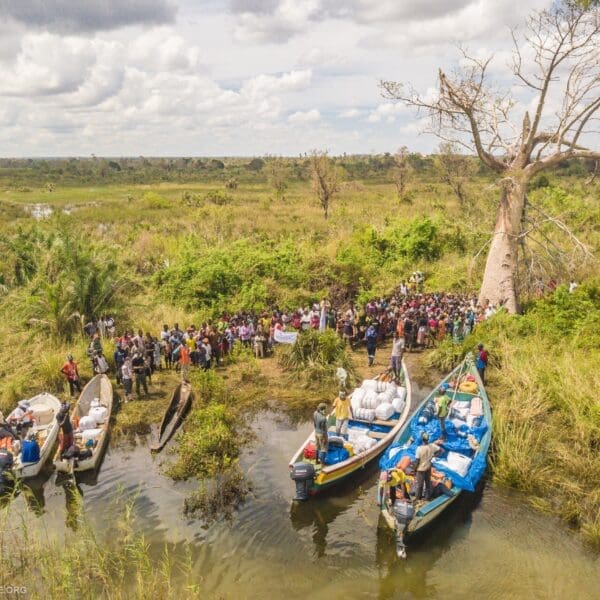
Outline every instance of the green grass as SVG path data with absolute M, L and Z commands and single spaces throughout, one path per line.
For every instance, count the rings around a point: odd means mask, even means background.
M 67 531 L 63 538 L 30 526 L 30 521 L 25 519 L 15 522 L 14 515 L 10 518 L 7 508 L 0 509 L 0 545 L 3 549 L 0 558 L 0 569 L 3 585 L 23 585 L 27 590 L 26 597 L 41 600 L 49 598 L 86 599 L 109 598 L 113 599 L 180 598 L 203 598 L 199 584 L 193 583 L 191 555 L 176 559 L 165 544 L 161 556 L 151 556 L 148 544 L 143 534 L 136 530 L 133 514 L 133 504 L 129 503 L 124 509 L 115 509 L 107 513 L 103 533 L 99 534 L 76 506 L 71 506 L 71 513 L 80 514 L 71 524 L 74 531 Z M 74 492 L 71 504 L 81 502 L 78 493 Z
M 492 366 L 489 370 L 489 390 L 493 409 L 493 430 L 491 464 L 493 477 L 496 482 L 526 492 L 535 506 L 558 515 L 580 531 L 591 546 L 600 549 L 600 400 L 598 393 L 600 389 L 600 350 L 597 324 L 600 317 L 600 290 L 596 284 L 581 287 L 572 296 L 562 287 L 552 296 L 532 304 L 524 316 L 498 315 L 482 325 L 460 347 L 447 342 L 428 357 L 432 365 L 446 370 L 466 351 L 473 348 L 477 341 L 483 340 L 491 353 Z
M 276 305 L 293 309 L 327 297 L 340 307 L 352 296 L 360 302 L 391 291 L 416 268 L 426 273 L 426 288 L 477 292 L 486 253 L 473 260 L 486 241 L 494 221 L 494 202 L 500 193 L 487 174 L 475 175 L 466 187 L 473 207 L 467 214 L 429 168 L 417 174 L 407 190 L 410 202 L 399 202 L 394 187 L 377 161 L 347 158 L 347 173 L 378 172 L 369 179 L 348 180 L 333 201 L 327 222 L 298 160 L 284 198 L 278 198 L 262 173 L 251 173 L 234 161 L 237 172 L 204 171 L 196 179 L 190 172 L 160 184 L 156 169 L 126 174 L 148 183 L 126 183 L 125 175 L 110 175 L 108 185 L 79 183 L 76 178 L 36 171 L 27 192 L 22 190 L 28 170 L 0 171 L 0 338 L 0 410 L 10 411 L 17 400 L 47 389 L 65 398 L 66 389 L 58 370 L 68 352 L 79 361 L 84 380 L 92 375 L 77 325 L 95 313 L 109 312 L 117 317 L 117 331 L 134 326 L 157 333 L 163 324 L 198 325 L 223 311 Z M 598 409 L 594 399 L 572 389 L 582 380 L 585 390 L 597 389 L 597 320 L 573 319 L 576 312 L 587 314 L 597 300 L 591 297 L 580 307 L 535 305 L 532 317 L 503 319 L 496 330 L 487 325 L 477 333 L 493 346 L 493 360 L 503 369 L 492 377 L 492 396 L 497 404 L 493 472 L 498 482 L 527 491 L 538 505 L 562 514 L 595 544 L 598 537 L 597 433 Z M 229 443 L 230 419 L 219 407 L 233 397 L 240 416 L 278 401 L 278 407 L 302 414 L 315 402 L 295 373 L 292 385 L 275 360 L 256 361 L 242 352 L 212 380 L 195 379 L 202 401 L 182 432 L 183 450 L 173 458 L 173 476 L 204 477 L 229 464 L 235 465 L 240 448 Z M 559 216 L 596 255 L 600 244 L 599 216 L 600 185 L 584 186 L 584 177 L 549 177 L 549 185 L 531 191 L 530 201 Z M 115 431 L 128 435 L 148 431 L 149 419 L 135 402 L 115 414 Z M 595 274 L 598 265 L 573 255 L 553 273 L 564 281 L 573 276 L 581 281 Z M 335 392 L 331 361 L 312 360 L 295 366 L 313 375 L 327 394 Z M 156 422 L 176 380 L 160 374 L 150 416 Z M 55 209 L 52 217 L 38 222 L 23 208 L 40 202 Z M 204 419 L 214 419 L 222 438 L 200 442 Z M 568 241 L 547 224 L 543 231 L 559 249 L 568 249 Z M 435 358 L 438 365 L 449 367 L 458 352 L 447 348 Z M 552 336 L 552 322 L 568 332 L 566 340 Z M 240 182 L 236 190 L 225 189 L 225 181 L 235 175 Z M 216 451 L 216 468 L 206 462 L 206 453 Z M 544 266 L 548 259 L 541 251 L 535 258 Z M 212 505 L 209 492 L 197 504 Z M 581 346 L 580 339 L 594 339 L 592 346 Z M 54 181 L 54 192 L 47 191 L 46 182 Z

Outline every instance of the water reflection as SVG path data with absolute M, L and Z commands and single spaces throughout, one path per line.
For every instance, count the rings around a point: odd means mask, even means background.
M 326 496 L 303 503 L 291 503 L 294 488 L 288 472 L 287 460 L 306 437 L 311 425 L 297 424 L 271 413 L 260 414 L 261 433 L 254 447 L 245 454 L 241 464 L 253 480 L 254 493 L 235 514 L 231 523 L 219 522 L 207 527 L 199 520 L 186 520 L 182 514 L 182 501 L 194 486 L 193 482 L 175 484 L 161 474 L 159 462 L 153 459 L 144 440 L 137 446 L 111 446 L 98 473 L 78 473 L 77 484 L 66 478 L 30 484 L 29 501 L 23 494 L 13 502 L 15 509 L 26 506 L 41 517 L 27 521 L 33 527 L 40 526 L 60 536 L 67 528 L 76 531 L 86 516 L 102 531 L 107 513 L 118 516 L 123 502 L 134 501 L 136 525 L 144 532 L 154 557 L 162 558 L 166 542 L 177 560 L 188 557 L 207 597 L 335 599 L 340 598 L 438 598 L 450 595 L 456 598 L 488 597 L 563 597 L 592 598 L 600 583 L 598 559 L 583 550 L 580 543 L 557 522 L 532 511 L 520 499 L 487 486 L 483 492 L 462 495 L 431 526 L 409 539 L 408 560 L 396 558 L 394 534 L 382 524 L 375 500 L 377 465 L 360 473 L 360 478 Z

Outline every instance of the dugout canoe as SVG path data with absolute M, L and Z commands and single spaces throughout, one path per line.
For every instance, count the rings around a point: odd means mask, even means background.
M 412 389 L 405 363 L 403 361 L 399 386 L 404 388 L 406 392 L 404 405 L 401 413 L 396 413 L 388 420 L 382 420 L 366 421 L 355 418 L 349 420 L 349 429 L 361 429 L 365 431 L 367 436 L 376 440 L 375 444 L 366 450 L 359 452 L 340 462 L 330 465 L 321 465 L 312 460 L 305 458 L 305 450 L 310 443 L 315 444 L 314 431 L 310 434 L 289 462 L 290 473 L 293 477 L 295 467 L 307 463 L 313 465 L 315 471 L 314 478 L 309 484 L 308 492 L 311 497 L 332 489 L 338 485 L 355 477 L 378 458 L 385 450 L 391 444 L 395 441 L 410 412 L 412 399 Z M 376 380 L 383 381 L 388 376 L 388 371 L 378 376 Z M 335 432 L 335 426 L 329 428 L 330 434 Z M 333 411 L 328 418 L 333 418 Z
M 64 459 L 60 455 L 60 445 L 55 456 L 54 464 L 57 471 L 66 473 L 79 472 L 97 469 L 107 445 L 109 435 L 110 421 L 113 405 L 113 394 L 112 385 L 107 375 L 99 374 L 92 378 L 84 388 L 71 414 L 71 418 L 74 428 L 75 443 L 82 451 L 86 451 L 85 442 L 86 432 L 79 431 L 78 424 L 81 418 L 89 414 L 93 399 L 98 399 L 101 406 L 107 408 L 107 414 L 104 420 L 94 431 L 92 454 L 89 458 L 73 460 Z
M 380 468 L 387 470 L 400 462 L 404 456 L 414 458 L 415 441 L 422 430 L 427 430 L 430 435 L 430 443 L 441 436 L 441 431 L 434 416 L 429 426 L 422 423 L 425 412 L 435 397 L 440 386 L 455 381 L 457 386 L 448 388 L 447 393 L 453 402 L 472 403 L 474 398 L 480 398 L 482 411 L 481 424 L 474 428 L 466 428 L 450 418 L 446 420 L 447 440 L 443 445 L 444 449 L 440 459 L 434 459 L 433 467 L 443 478 L 452 480 L 451 487 L 443 494 L 428 501 L 413 502 L 414 514 L 406 530 L 407 535 L 413 534 L 426 526 L 439 517 L 463 492 L 472 493 L 486 470 L 487 458 L 492 432 L 492 417 L 489 399 L 474 363 L 472 355 L 468 355 L 425 399 L 402 429 L 397 440 L 386 452 L 380 461 Z M 397 526 L 384 479 L 380 477 L 380 486 L 378 492 L 378 501 L 384 522 L 394 531 Z M 461 454 L 472 460 L 466 474 L 461 475 L 449 468 L 444 458 L 449 450 Z M 453 431 L 458 436 L 458 431 L 462 431 L 461 439 L 465 440 L 464 435 L 481 435 L 477 448 L 460 449 L 461 442 L 454 436 Z M 468 377 L 477 384 L 477 390 L 473 393 L 459 390 L 458 386 Z M 452 410 L 449 417 L 453 415 Z
M 160 426 L 158 439 L 157 443 L 151 446 L 151 451 L 158 452 L 163 448 L 180 425 L 192 404 L 193 396 L 191 385 L 184 381 L 177 386 L 173 393 L 168 407 L 164 415 Z
M 59 425 L 56 419 L 56 415 L 60 409 L 61 403 L 54 395 L 44 392 L 35 396 L 29 400 L 30 409 L 33 414 L 33 426 L 27 431 L 35 434 L 40 448 L 40 459 L 34 462 L 22 462 L 22 456 L 20 452 L 15 456 L 14 465 L 14 473 L 16 478 L 25 479 L 37 476 L 41 470 L 46 461 L 51 457 L 53 448 L 58 436 L 59 430 Z

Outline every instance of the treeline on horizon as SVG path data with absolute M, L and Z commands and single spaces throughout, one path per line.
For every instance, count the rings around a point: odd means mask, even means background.
M 240 182 L 263 182 L 268 178 L 269 162 L 285 163 L 286 177 L 289 181 L 306 181 L 310 179 L 309 155 L 305 154 L 297 157 L 143 157 L 95 157 L 39 158 L 0 158 L 0 185 L 11 188 L 20 187 L 21 191 L 50 184 L 75 185 L 83 183 L 114 184 L 132 184 L 161 182 L 218 181 L 225 183 L 233 178 Z M 347 180 L 388 181 L 396 164 L 394 154 L 386 153 L 374 155 L 342 155 L 331 157 Z M 593 173 L 596 167 L 594 159 L 569 159 L 561 162 L 552 173 L 557 176 L 585 176 Z M 425 155 L 411 151 L 406 158 L 413 172 L 423 178 L 436 177 L 436 154 Z M 488 178 L 494 175 L 476 156 L 460 156 L 463 160 L 471 162 L 471 175 Z

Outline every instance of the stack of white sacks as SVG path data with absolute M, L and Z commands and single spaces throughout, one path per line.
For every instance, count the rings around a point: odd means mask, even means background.
M 356 388 L 352 394 L 351 399 L 351 404 L 354 417 L 361 420 L 371 422 L 376 419 L 381 420 L 389 420 L 394 413 L 401 413 L 404 408 L 406 400 L 406 389 L 393 383 L 375 380 L 364 380 L 360 388 Z
M 108 411 L 106 407 L 101 405 L 98 398 L 94 398 L 90 404 L 90 409 L 87 415 L 81 417 L 78 428 L 81 433 L 82 439 L 84 446 L 88 439 L 95 440 L 99 437 L 102 432 L 102 428 L 98 428 L 98 425 L 105 423 L 108 415 Z
M 348 440 L 352 446 L 355 454 L 358 454 L 368 450 L 377 443 L 377 440 L 368 436 L 368 429 L 351 428 L 348 431 Z

